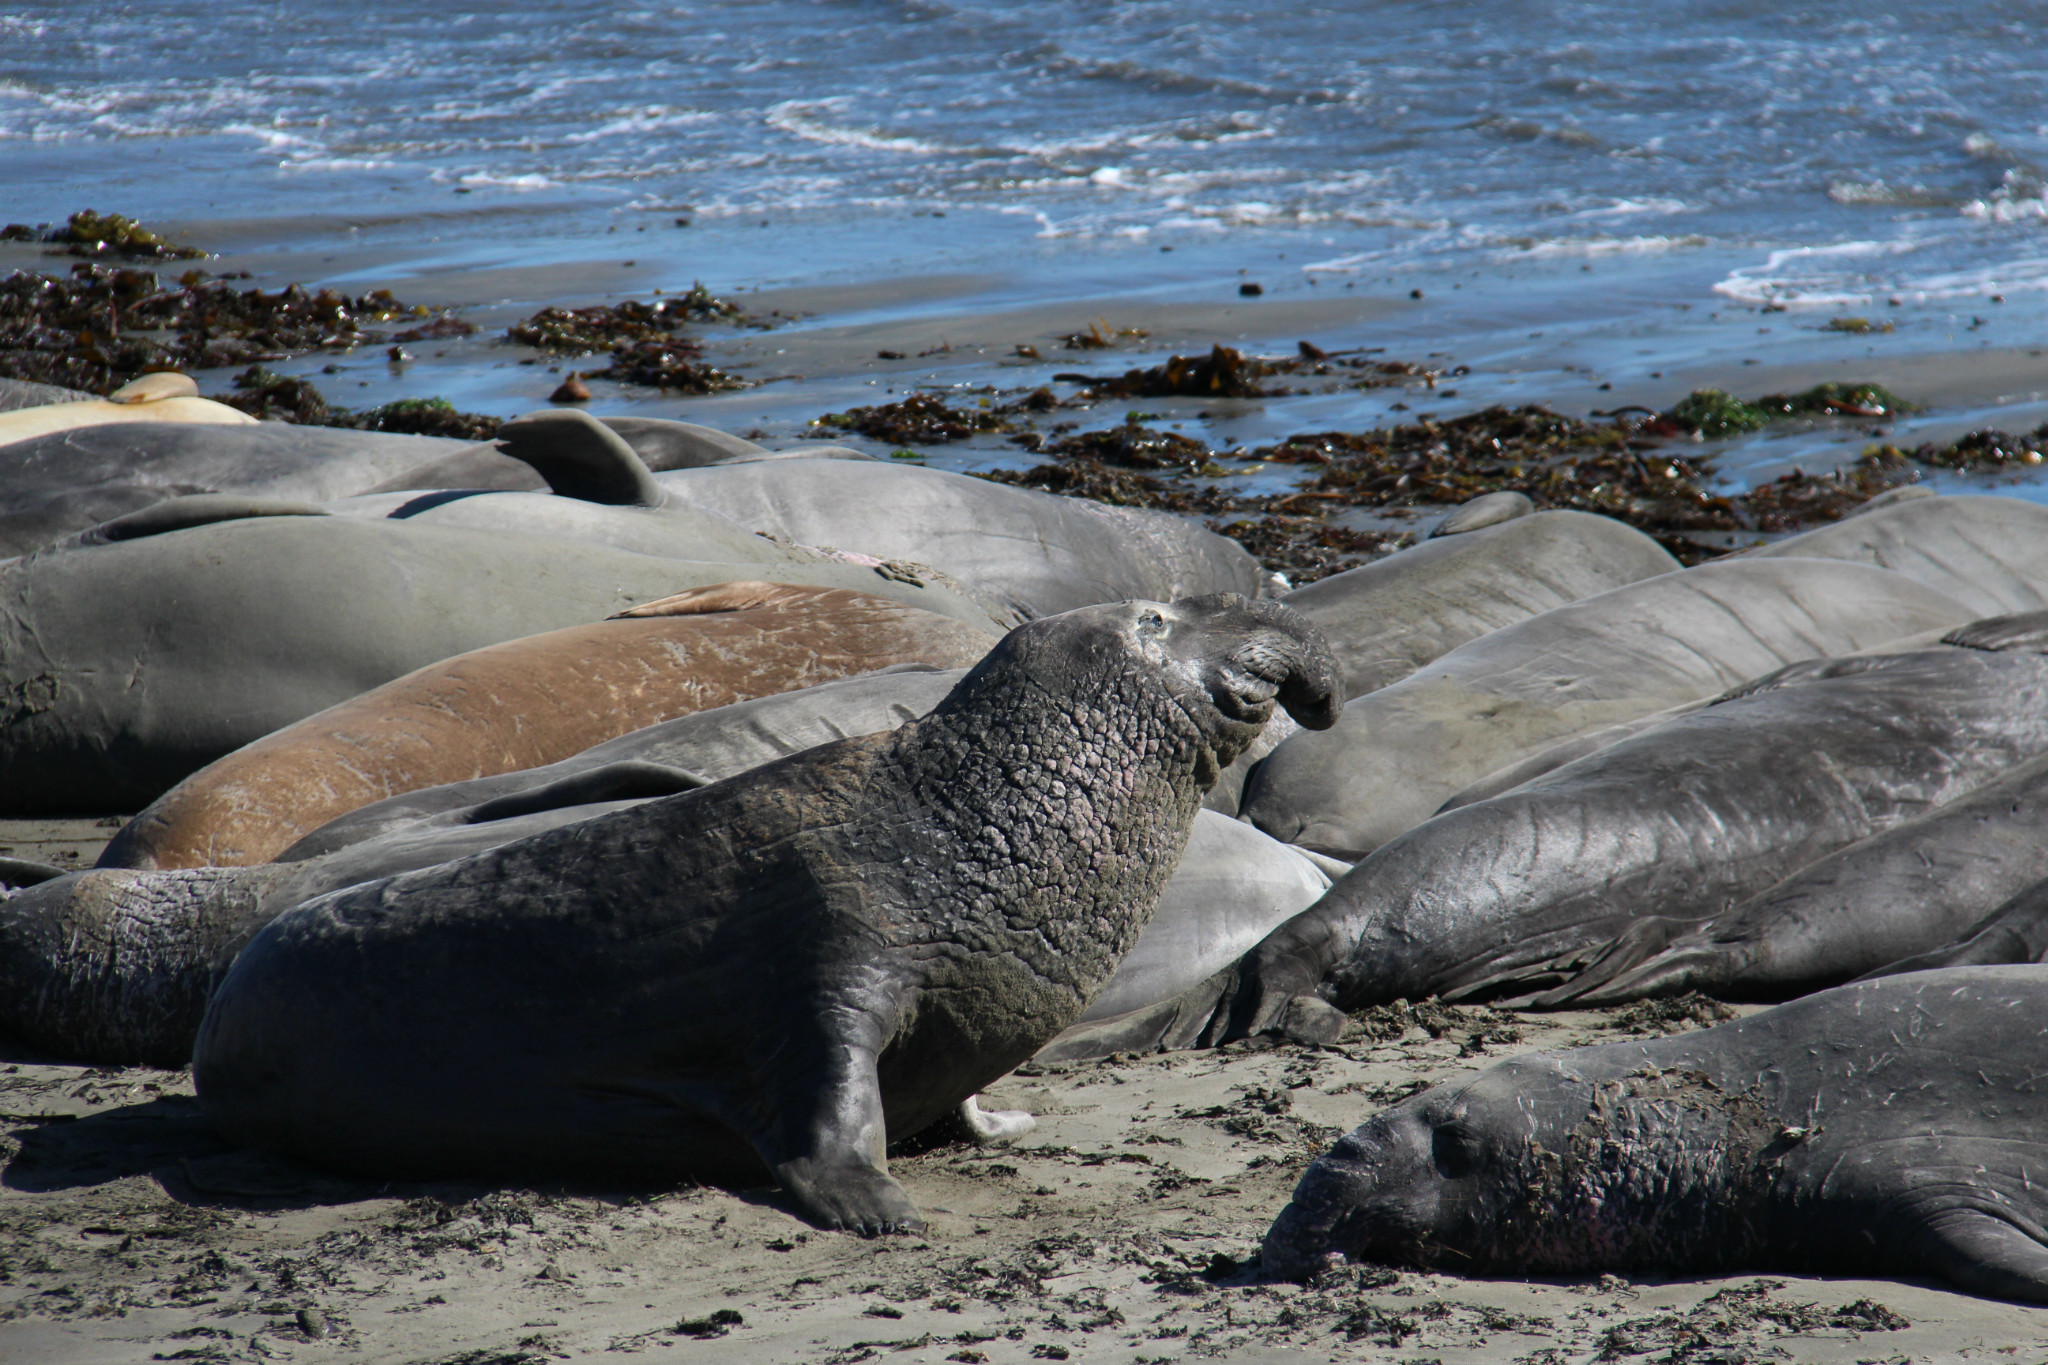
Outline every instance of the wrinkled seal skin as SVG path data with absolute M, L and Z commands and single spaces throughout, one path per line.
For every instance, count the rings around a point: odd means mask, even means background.
M 616 1170 L 656 1179 L 770 1174 L 822 1225 L 876 1232 L 922 1225 L 883 1161 L 886 1141 L 913 1133 L 1025 1059 L 1085 1008 L 1141 932 L 1184 845 L 1204 788 L 1256 734 L 1278 700 L 1303 725 L 1328 725 L 1341 701 L 1341 678 L 1315 627 L 1278 604 L 1225 596 L 1173 604 L 1121 603 L 1071 613 L 1015 630 L 929 715 L 892 733 L 831 744 L 702 789 L 520 841 L 462 861 L 325 896 L 274 919 L 242 952 L 209 1006 L 194 1053 L 196 1087 L 209 1116 L 233 1138 L 369 1171 Z
M 653 557 L 570 540 L 322 516 L 265 516 L 84 547 L 48 551 L 0 564 L 0 773 L 0 813 L 20 815 L 136 811 L 198 768 L 261 736 L 429 663 L 514 638 L 597 621 L 641 602 L 727 581 L 770 580 L 868 592 L 980 626 L 998 628 L 984 610 L 949 589 L 792 551 L 783 563 L 741 565 Z
M 978 661 L 994 642 L 994 633 L 870 594 L 800 585 L 741 582 L 684 593 L 618 619 L 523 637 L 429 665 L 255 740 L 187 778 L 131 820 L 101 854 L 99 866 L 143 869 L 252 864 L 271 860 L 298 838 L 350 810 L 405 791 L 556 762 L 645 726 L 696 711 L 906 662 L 960 667 Z
M 1583 758 L 1507 793 L 1448 812 L 1395 840 L 1362 862 L 1314 906 L 1278 929 L 1240 962 L 1237 986 L 1220 1002 L 1211 1034 L 1229 1037 L 1278 1029 L 1294 997 L 1316 994 L 1344 1010 L 1433 994 L 1469 999 L 1558 986 L 1643 915 L 1701 919 L 1726 911 L 1822 856 L 1968 793 L 2048 748 L 2048 657 L 1943 648 L 1922 653 L 1808 661 L 1746 686 L 1731 697 Z
M 1702 1032 L 1522 1057 L 1423 1093 L 1373 1118 L 1312 1164 L 1264 1240 L 1263 1268 L 1276 1277 L 1303 1279 L 1341 1257 L 1469 1274 L 1715 1273 L 1760 1270 L 1937 1277 L 1975 1294 L 2048 1302 L 2048 1185 L 2037 1178 L 2048 1162 L 2048 1094 L 2037 1083 L 2048 1067 L 2048 972 L 2033 968 L 1982 968 L 1923 973 L 1843 987 Z
M 1351 700 L 1330 734 L 1291 736 L 1252 772 L 1240 815 L 1276 838 L 1352 862 L 1428 818 L 1468 784 L 1574 736 L 1718 693 L 1791 662 L 1866 649 L 1899 637 L 1962 624 L 1975 614 L 1954 599 L 1897 574 L 1860 564 L 1811 559 L 1734 559 L 1630 583 L 1503 627 L 1452 650 L 1399 682 Z

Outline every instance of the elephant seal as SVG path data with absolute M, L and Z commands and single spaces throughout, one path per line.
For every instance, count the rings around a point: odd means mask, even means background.
M 256 425 L 256 419 L 228 405 L 196 396 L 170 396 L 137 402 L 96 399 L 39 405 L 0 412 L 0 447 L 41 436 L 82 427 L 135 422 L 238 426 Z
M 242 867 L 197 867 L 157 871 L 99 868 L 78 872 L 0 858 L 0 880 L 12 894 L 0 896 L 0 1032 L 75 1061 L 184 1068 L 208 1001 L 243 946 L 278 914 L 333 891 L 453 861 L 530 836 L 709 784 L 702 775 L 645 761 L 620 761 L 592 771 L 580 784 L 559 783 L 423 818 L 310 858 Z M 1173 999 L 1326 890 L 1330 879 L 1307 857 L 1213 811 L 1202 810 L 1150 922 L 1089 1009 L 1041 1055 L 1065 1045 L 1064 1060 L 1128 1049 L 1133 1017 Z
M 195 1086 L 209 1118 L 233 1139 L 370 1171 L 611 1170 L 654 1179 L 773 1176 L 819 1224 L 871 1233 L 922 1226 L 910 1199 L 884 1167 L 886 1141 L 913 1133 L 1028 1057 L 1088 1005 L 1141 932 L 1177 859 L 1206 787 L 1280 704 L 1308 727 L 1331 724 L 1342 698 L 1335 663 L 1312 624 L 1280 605 L 1228 596 L 1083 609 L 1013 630 L 929 715 L 894 732 L 826 745 L 721 783 L 519 841 L 474 857 L 325 896 L 272 920 L 241 953 L 209 1005 L 194 1051 Z
M 1960 600 L 1978 616 L 2048 609 L 2048 507 L 2011 497 L 1962 495 L 1916 498 L 1871 511 L 1743 553 L 1745 557 L 1831 558 L 1869 563 L 1905 575 Z
M 1318 903 L 1278 928 L 1238 965 L 1239 980 L 1217 1005 L 1211 1040 L 1281 1029 L 1295 998 L 1315 995 L 1343 1010 L 1436 994 L 1452 999 L 1496 997 L 1561 985 L 1641 916 L 1702 920 L 1739 904 L 1821 857 L 1980 788 L 2017 764 L 2048 752 L 2048 656 L 1945 649 L 1925 653 L 1806 661 L 1740 689 L 1731 697 L 1582 758 L 1508 792 L 1443 814 L 1386 844 L 1355 867 Z
M 621 764 L 652 764 L 719 780 L 822 744 L 895 728 L 930 711 L 954 688 L 966 670 L 907 665 L 704 710 L 645 727 L 552 764 L 416 790 L 381 800 L 338 817 L 308 833 L 278 855 L 278 862 L 307 859 L 505 799 L 524 799 L 534 790 L 597 781 L 594 775 Z
M 1860 564 L 1810 559 L 1736 559 L 1717 562 L 1632 583 L 1516 622 L 1459 646 L 1399 682 L 1349 701 L 1339 725 L 1326 735 L 1295 735 L 1282 742 L 1247 781 L 1240 815 L 1276 838 L 1352 862 L 1428 818 L 1467 784 L 1576 735 L 1718 693 L 1793 661 L 1851 652 L 1930 628 L 1959 626 L 1975 614 L 1952 598 L 1897 574 Z
M 228 521 L 86 547 L 52 550 L 0 565 L 0 772 L 0 814 L 89 813 L 139 810 L 187 775 L 246 743 L 429 663 L 522 636 L 595 621 L 635 604 L 722 582 L 764 580 L 855 590 L 923 608 L 994 633 L 1002 628 L 984 609 L 938 582 L 920 582 L 900 567 L 869 568 L 789 550 L 783 563 L 730 564 L 652 557 L 566 539 L 320 516 L 268 516 Z
M 1614 519 L 1570 511 L 1546 511 L 1459 531 L 1290 591 L 1282 599 L 1318 623 L 1343 661 L 1352 698 L 1389 686 L 1455 648 L 1499 628 L 1611 589 L 1678 570 L 1678 562 L 1646 535 Z
M 0 377 L 0 412 L 9 412 L 21 409 L 64 403 L 92 400 L 98 396 L 86 391 L 51 385 Z
M 1109 506 L 936 470 L 872 461 L 789 458 L 729 462 L 657 475 L 675 505 L 718 513 L 748 529 L 802 544 L 930 565 L 947 572 L 991 604 L 1029 618 L 1119 599 L 1162 599 L 1227 590 L 1259 596 L 1268 586 L 1263 569 L 1236 542 L 1170 513 Z
M 1961 798 L 1823 857 L 1728 913 L 1703 922 L 1655 916 L 1634 923 L 1575 978 L 1538 999 L 1541 1005 L 1575 1008 L 1698 991 L 1726 1000 L 1782 1001 L 1861 976 L 1905 958 L 1937 949 L 1973 930 L 2014 896 L 2048 877 L 2048 755 L 2028 761 Z
M 6 490 L 5 506 L 0 508 L 0 557 L 29 553 L 102 523 L 184 495 L 221 493 L 313 503 L 363 492 L 385 479 L 458 450 L 471 449 L 469 443 L 419 436 L 266 423 L 243 426 L 206 426 L 140 421 L 71 428 L 0 447 L 0 487 Z
M 902 663 L 962 666 L 978 661 L 994 643 L 995 633 L 871 594 L 793 584 L 740 581 L 686 592 L 629 610 L 608 621 L 523 637 L 435 662 L 255 740 L 184 779 L 129 822 L 106 847 L 98 865 L 142 869 L 267 862 L 303 835 L 355 808 L 406 791 L 551 763 L 661 720 Z
M 2031 1174 L 2048 1167 L 2048 1101 L 2037 1081 L 2048 1069 L 2048 972 L 2033 968 L 1979 968 L 1920 973 L 1838 988 L 1702 1032 L 1523 1056 L 1424 1092 L 1374 1117 L 1313 1162 L 1263 1240 L 1262 1268 L 1275 1278 L 1304 1279 L 1341 1258 L 1483 1275 L 1697 1274 L 1768 1270 L 1936 1277 L 1974 1294 L 2048 1302 L 2048 1183 L 2035 1189 Z

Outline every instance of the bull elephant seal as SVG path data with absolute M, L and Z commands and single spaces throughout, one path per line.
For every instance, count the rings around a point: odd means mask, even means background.
M 995 633 L 870 594 L 801 585 L 743 581 L 694 590 L 631 609 L 611 620 L 523 637 L 436 662 L 266 735 L 189 776 L 130 821 L 100 856 L 99 866 L 143 869 L 252 864 L 271 860 L 300 837 L 352 809 L 407 791 L 555 762 L 643 727 L 685 714 L 909 662 L 961 667 L 979 660 L 994 643 Z
M 1311 1165 L 1264 1239 L 1263 1268 L 1276 1277 L 1305 1278 L 1341 1258 L 1486 1275 L 1686 1274 L 1768 1270 L 1937 1277 L 1975 1294 L 2048 1302 L 2048 1181 L 2036 1188 L 2031 1176 L 2048 1168 L 2048 1097 L 2037 1081 L 2048 1069 L 2048 973 L 2036 968 L 1979 968 L 1920 973 L 1839 988 L 1701 1032 L 1521 1057 L 1426 1091 L 1371 1119 Z
M 1360 863 L 1319 902 L 1272 933 L 1239 966 L 1240 982 L 1217 1009 L 1222 1037 L 1281 1029 L 1295 998 L 1314 995 L 1344 1010 L 1438 993 L 1452 999 L 1493 997 L 1559 986 L 1643 917 L 1703 920 L 1747 900 L 1820 857 L 1965 795 L 2048 749 L 2048 659 L 2038 654 L 1950 649 L 1922 653 L 1807 661 L 1738 690 L 1738 694 L 1582 758 L 1509 792 L 1447 812 L 1390 842 Z
M 1865 649 L 1899 637 L 1966 622 L 1975 614 L 1951 597 L 1887 570 L 1829 559 L 1730 559 L 1634 582 L 1505 626 L 1448 652 L 1399 682 L 1350 701 L 1338 726 L 1326 735 L 1296 735 L 1286 740 L 1250 775 L 1240 815 L 1272 836 L 1354 861 L 1431 816 L 1443 803 L 1475 780 L 1580 734 L 1715 694 L 1791 662 Z
M 471 858 L 332 894 L 279 916 L 244 949 L 210 1004 L 194 1051 L 195 1084 L 208 1115 L 234 1138 L 365 1171 L 614 1170 L 651 1178 L 772 1176 L 822 1225 L 874 1233 L 922 1225 L 908 1195 L 885 1171 L 885 1143 L 918 1130 L 1024 1060 L 1082 1011 L 1141 933 L 1178 858 L 1206 787 L 1280 705 L 1311 728 L 1334 721 L 1342 683 L 1316 628 L 1279 604 L 1226 596 L 1089 608 L 1013 630 L 930 714 L 896 731 L 827 745 L 711 786 L 516 842 Z

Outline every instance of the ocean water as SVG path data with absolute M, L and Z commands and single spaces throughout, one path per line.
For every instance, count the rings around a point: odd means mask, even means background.
M 1687 365 L 1793 364 L 1855 344 L 1874 357 L 2041 345 L 2048 337 L 2048 34 L 2040 4 L 1939 0 L 1883 11 L 1866 3 L 1390 3 L 1239 5 L 1213 0 L 713 0 L 658 5 L 561 0 L 494 6 L 365 0 L 0 0 L 0 219 L 54 222 L 82 204 L 185 226 L 196 239 L 302 253 L 314 280 L 337 240 L 358 252 L 329 270 L 344 283 L 591 260 L 635 232 L 636 285 L 703 280 L 722 291 L 972 275 L 977 307 L 1072 299 L 1077 327 L 1099 299 L 1226 298 L 1248 274 L 1276 299 L 1349 289 L 1433 300 L 1363 338 L 1470 359 L 1473 396 L 1504 396 L 1497 375 L 1593 376 L 1638 397 Z M 1839 313 L 1879 314 L 1894 330 L 1864 342 L 1818 337 L 1817 324 Z M 915 313 L 934 304 L 885 292 L 825 324 Z M 2003 405 L 2048 398 L 2046 375 L 1992 395 Z

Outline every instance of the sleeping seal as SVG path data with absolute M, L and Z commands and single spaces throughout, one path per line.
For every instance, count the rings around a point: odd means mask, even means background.
M 2048 1302 L 2048 1183 L 2031 1178 L 2048 1169 L 2048 1089 L 2048 971 L 2023 967 L 1952 969 L 1845 986 L 1698 1033 L 1525 1056 L 1426 1091 L 1372 1118 L 1312 1164 L 1263 1241 L 1267 1274 L 1303 1279 L 1341 1258 L 1483 1275 L 1687 1274 L 1769 1270 L 1938 1277 L 1976 1294 Z
M 1290 736 L 1250 775 L 1240 815 L 1276 838 L 1353 861 L 1423 821 L 1466 785 L 1568 738 L 1718 693 L 1790 662 L 1859 650 L 1918 632 L 1961 625 L 1974 614 L 1955 599 L 1895 573 L 1855 563 L 1797 558 L 1725 560 L 1634 582 L 1502 627 L 1451 650 L 1395 684 L 1353 699 L 1330 734 Z
M 658 721 L 903 663 L 963 666 L 980 660 L 996 633 L 868 593 L 792 584 L 737 582 L 686 592 L 623 612 L 611 620 L 526 636 L 435 662 L 257 739 L 186 778 L 129 822 L 98 859 L 101 867 L 158 868 L 253 864 L 270 860 L 299 837 L 353 809 L 402 792 L 552 763 Z
M 826 745 L 710 786 L 533 837 L 473 857 L 324 896 L 274 919 L 239 956 L 209 1006 L 194 1052 L 195 1085 L 208 1115 L 230 1137 L 365 1171 L 610 1170 L 650 1178 L 773 1176 L 821 1225 L 877 1232 L 922 1226 L 910 1199 L 884 1167 L 886 1141 L 913 1133 L 1028 1057 L 1083 1010 L 1139 936 L 1178 858 L 1206 787 L 1281 704 L 1304 726 L 1328 726 L 1341 702 L 1341 678 L 1315 627 L 1277 603 L 1225 596 L 1096 606 L 1013 630 L 930 714 L 896 731 Z
M 1508 995 L 1560 985 L 1643 916 L 1699 920 L 1724 912 L 1831 852 L 1965 795 L 2048 749 L 2048 656 L 1950 648 L 1910 654 L 1815 660 L 1789 666 L 1717 702 L 1596 752 L 1505 793 L 1444 813 L 1377 849 L 1311 908 L 1276 930 L 1239 964 L 1240 981 L 1217 1009 L 1228 1037 L 1280 1028 L 1296 997 L 1314 994 L 1344 1010 L 1438 993 L 1453 999 Z

